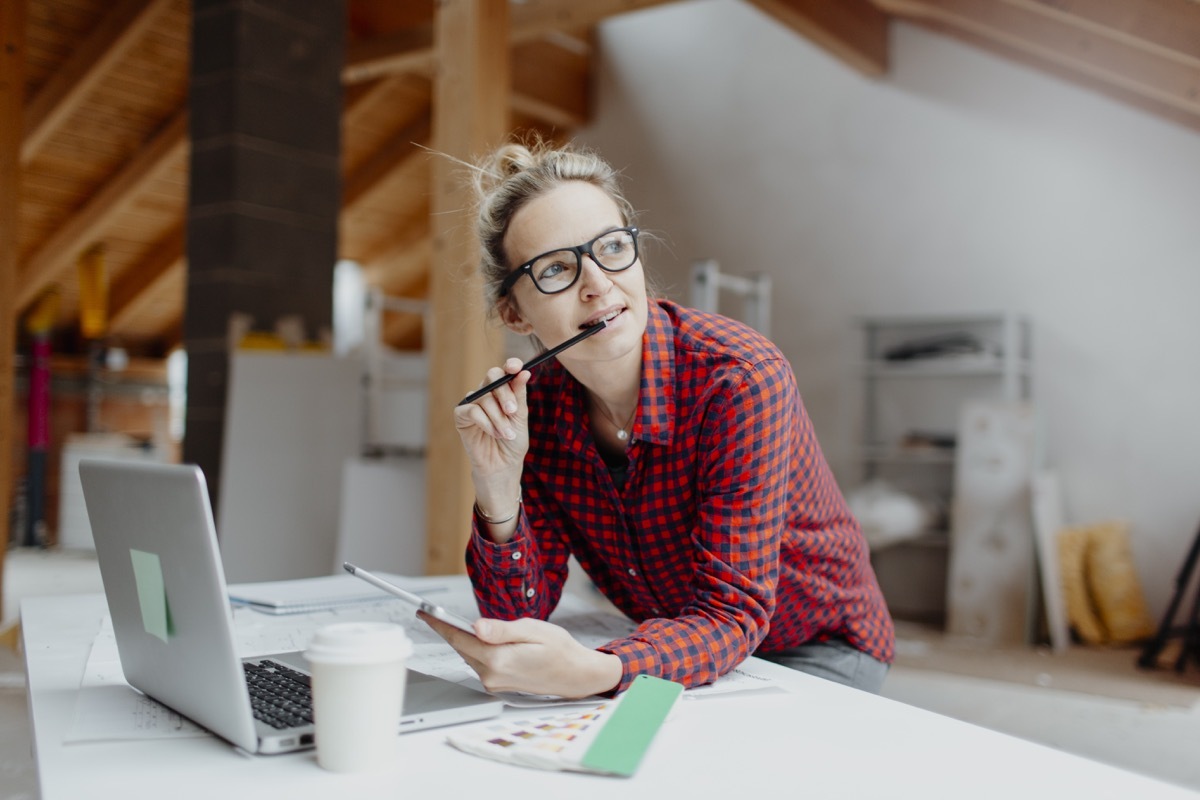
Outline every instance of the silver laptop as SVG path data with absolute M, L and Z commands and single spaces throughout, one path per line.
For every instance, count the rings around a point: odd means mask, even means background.
M 289 704 L 251 698 L 271 684 L 292 684 L 289 693 L 302 698 L 308 675 L 300 652 L 244 659 L 236 653 L 231 611 L 205 479 L 199 467 L 84 459 L 78 467 L 123 672 L 130 685 L 246 751 L 263 754 L 288 752 L 314 746 L 311 712 L 302 699 Z M 409 670 L 400 732 L 491 718 L 501 712 L 504 704 L 496 698 L 449 681 Z

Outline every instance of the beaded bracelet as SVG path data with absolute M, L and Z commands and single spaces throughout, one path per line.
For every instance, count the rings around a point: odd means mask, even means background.
M 492 525 L 497 525 L 509 522 L 516 518 L 520 511 L 523 499 L 519 497 L 517 508 L 513 513 L 506 517 L 501 519 L 494 519 L 483 511 L 478 505 L 477 500 L 473 505 L 475 514 L 479 517 L 486 523 Z

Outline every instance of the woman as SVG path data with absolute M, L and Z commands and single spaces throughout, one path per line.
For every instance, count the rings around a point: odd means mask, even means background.
M 477 174 L 482 268 L 490 305 L 508 328 L 553 347 L 603 319 L 608 325 L 530 374 L 516 358 L 488 371 L 485 382 L 515 373 L 512 382 L 455 411 L 456 425 L 471 464 L 476 501 L 467 565 L 482 615 L 474 637 L 429 620 L 479 674 L 488 690 L 577 696 L 624 691 L 637 674 L 648 673 L 693 686 L 713 681 L 753 654 L 870 691 L 878 691 L 894 651 L 892 623 L 869 563 L 867 547 L 823 459 L 787 361 L 773 344 L 743 324 L 648 296 L 633 213 L 610 166 L 590 152 L 539 146 L 503 146 Z M 559 601 L 572 553 L 602 593 L 640 626 L 631 634 L 593 651 L 545 620 Z

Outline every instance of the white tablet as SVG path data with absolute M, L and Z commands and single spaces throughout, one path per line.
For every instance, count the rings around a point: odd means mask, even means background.
M 349 573 L 367 582 L 408 602 L 432 617 L 470 634 L 475 635 L 472 623 L 461 616 L 431 602 L 421 596 L 400 587 L 348 562 L 343 562 L 343 568 Z

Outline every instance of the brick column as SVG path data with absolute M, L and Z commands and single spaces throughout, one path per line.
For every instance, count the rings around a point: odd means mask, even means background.
M 183 458 L 204 468 L 215 506 L 219 479 L 229 363 L 229 323 L 235 313 L 251 316 L 254 330 L 271 331 L 280 317 L 297 316 L 303 321 L 307 338 L 315 338 L 332 323 L 332 276 L 337 253 L 337 225 L 340 206 L 340 126 L 346 16 L 344 0 L 299 3 L 291 0 L 193 0 L 190 118 L 191 154 L 187 245 L 188 275 L 184 338 L 189 361 Z

